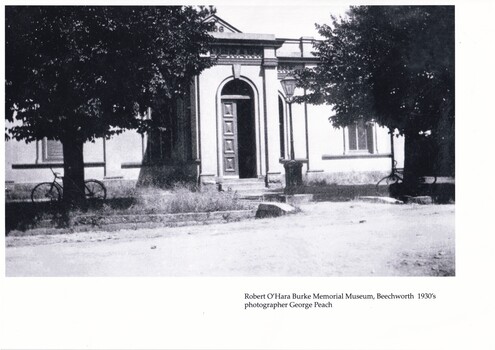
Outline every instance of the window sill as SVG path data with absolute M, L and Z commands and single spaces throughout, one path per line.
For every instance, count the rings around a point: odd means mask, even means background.
M 55 159 L 43 158 L 42 163 L 39 164 L 45 163 L 54 164 L 63 164 L 63 158 Z
M 378 154 L 364 153 L 358 152 L 356 153 L 351 153 L 343 155 L 322 155 L 322 160 L 327 160 L 348 159 L 363 159 L 382 158 L 391 158 L 393 154 L 389 153 L 383 154 Z
M 64 164 L 63 162 L 45 162 L 47 163 L 29 164 L 12 164 L 12 169 L 37 169 L 58 168 L 63 168 Z M 104 167 L 106 163 L 102 162 L 89 162 L 84 164 L 85 167 Z
M 371 152 L 367 149 L 362 149 L 364 150 L 347 150 L 345 153 L 345 155 L 366 155 L 377 154 Z
M 175 161 L 161 162 L 152 163 L 144 162 L 127 162 L 121 163 L 121 168 L 123 169 L 140 168 L 148 168 L 155 167 L 172 166 L 170 167 L 182 166 L 186 165 L 187 166 L 200 164 L 196 160 L 192 160 L 184 163 L 173 162 Z

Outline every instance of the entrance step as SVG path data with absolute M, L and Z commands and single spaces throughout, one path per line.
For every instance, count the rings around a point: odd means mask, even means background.
M 239 179 L 224 179 L 222 183 L 225 184 L 242 184 L 257 183 L 264 184 L 265 182 L 265 180 L 264 179 L 252 178 L 241 178 Z
M 245 191 L 262 190 L 266 189 L 264 179 L 233 179 L 231 180 L 224 180 L 220 185 L 220 189 L 224 191 L 238 191 L 236 192 Z
M 263 200 L 267 196 L 271 194 L 284 192 L 281 187 L 272 187 L 268 188 L 266 187 L 264 179 L 229 179 L 223 181 L 219 186 L 220 190 L 225 191 L 229 191 L 236 192 L 240 198 L 244 199 L 257 200 Z

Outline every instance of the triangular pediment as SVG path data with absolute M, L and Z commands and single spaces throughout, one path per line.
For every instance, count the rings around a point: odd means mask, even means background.
M 242 32 L 224 20 L 219 17 L 215 15 L 212 15 L 205 19 L 205 22 L 214 22 L 215 24 L 215 28 L 212 32 L 235 33 L 242 33 Z

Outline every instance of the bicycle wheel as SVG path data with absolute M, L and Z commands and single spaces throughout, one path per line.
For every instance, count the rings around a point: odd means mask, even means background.
M 31 193 L 31 199 L 33 203 L 44 202 L 55 202 L 60 201 L 61 197 L 61 193 L 58 187 L 52 183 L 47 182 L 38 184 L 34 187 Z
M 384 177 L 377 182 L 375 186 L 378 188 L 381 185 L 386 185 L 388 186 L 396 183 L 402 180 L 399 175 L 393 174 L 387 175 L 389 176 Z
M 106 189 L 102 182 L 101 182 L 97 180 L 91 179 L 86 181 L 85 182 L 85 195 L 87 199 L 99 199 L 103 200 L 106 199 Z
M 389 185 L 395 184 L 399 182 L 402 182 L 402 178 L 398 175 L 395 173 L 391 175 L 386 179 L 386 184 Z

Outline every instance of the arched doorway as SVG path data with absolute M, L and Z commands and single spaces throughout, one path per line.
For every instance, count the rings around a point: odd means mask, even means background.
M 254 96 L 252 88 L 245 82 L 239 79 L 235 79 L 227 83 L 223 88 L 221 92 L 222 134 L 223 176 L 237 176 L 240 178 L 252 178 L 257 177 L 256 166 L 256 139 L 254 109 Z

